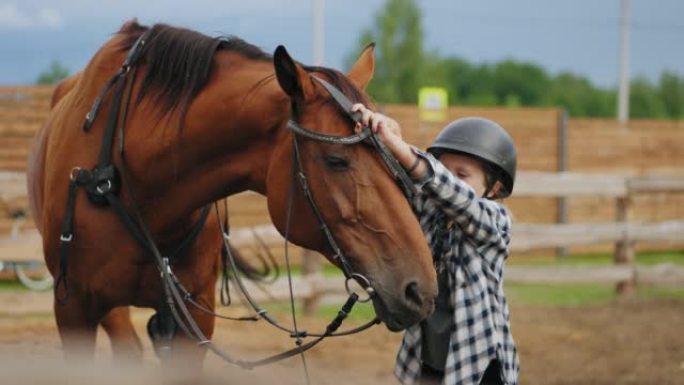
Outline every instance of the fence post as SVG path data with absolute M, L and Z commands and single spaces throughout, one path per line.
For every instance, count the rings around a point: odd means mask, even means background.
M 312 251 L 311 250 L 303 249 L 302 258 L 302 275 L 304 279 L 314 278 L 320 274 L 322 265 L 321 262 L 321 257 Z M 314 286 L 311 295 L 303 299 L 303 314 L 309 316 L 313 315 L 316 313 L 320 299 L 320 295 Z
M 568 135 L 567 130 L 568 118 L 567 113 L 564 109 L 560 109 L 558 114 L 557 127 L 557 171 L 560 172 L 568 171 Z M 568 214 L 567 199 L 564 195 L 557 198 L 557 223 L 562 224 L 566 224 L 568 221 Z M 568 256 L 568 247 L 560 247 L 556 249 L 556 254 L 560 259 Z
M 623 234 L 623 238 L 616 243 L 615 248 L 614 261 L 616 265 L 626 265 L 631 268 L 632 272 L 631 278 L 625 281 L 618 282 L 616 288 L 617 294 L 621 296 L 628 296 L 633 294 L 636 286 L 636 281 L 634 273 L 634 243 L 630 238 L 628 229 Z M 616 202 L 616 222 L 627 225 L 629 223 L 631 215 L 631 205 L 632 201 L 631 197 L 628 193 L 626 196 L 618 198 Z

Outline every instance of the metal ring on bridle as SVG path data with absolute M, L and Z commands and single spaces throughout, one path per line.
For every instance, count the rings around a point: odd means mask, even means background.
M 364 276 L 358 273 L 353 273 L 345 279 L 345 289 L 350 296 L 353 293 L 349 286 L 349 281 L 353 279 L 357 280 L 357 281 L 367 293 L 369 297 L 363 298 L 359 298 L 358 302 L 362 303 L 366 303 L 370 301 L 375 294 L 375 291 L 371 285 L 369 280 Z
M 75 166 L 77 167 L 73 167 L 70 173 L 70 179 L 71 181 L 75 181 L 77 179 L 78 175 L 81 171 L 81 167 Z

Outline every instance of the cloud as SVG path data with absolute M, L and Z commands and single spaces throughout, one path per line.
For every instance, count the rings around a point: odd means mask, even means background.
M 52 8 L 46 7 L 31 11 L 27 10 L 20 10 L 15 4 L 3 3 L 0 6 L 0 29 L 11 30 L 22 30 L 32 28 L 44 28 L 55 29 L 61 27 L 64 23 L 64 19 L 60 12 Z

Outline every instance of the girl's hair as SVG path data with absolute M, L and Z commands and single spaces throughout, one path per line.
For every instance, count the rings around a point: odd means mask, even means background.
M 478 156 L 464 152 L 458 151 L 437 151 L 433 150 L 432 153 L 437 159 L 444 153 L 451 153 L 464 155 L 477 160 L 481 166 L 485 177 L 485 190 L 483 196 L 483 198 L 494 200 L 500 200 L 506 198 L 511 193 L 507 190 L 505 180 L 506 174 L 500 167 Z M 494 195 L 489 196 L 496 183 L 501 181 L 499 190 Z
M 480 159 L 485 176 L 485 188 L 484 197 L 488 199 L 499 200 L 504 198 L 510 195 L 510 193 L 507 189 L 504 182 L 504 175 L 503 170 L 490 162 Z M 499 190 L 494 195 L 490 197 L 488 196 L 491 191 L 495 186 L 496 182 L 501 182 Z

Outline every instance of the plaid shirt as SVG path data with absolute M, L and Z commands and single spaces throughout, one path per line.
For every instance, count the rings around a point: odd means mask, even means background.
M 500 362 L 503 382 L 508 385 L 517 384 L 519 369 L 517 352 L 510 330 L 509 311 L 503 291 L 503 277 L 504 261 L 507 257 L 510 237 L 511 220 L 505 208 L 496 202 L 478 197 L 470 186 L 456 177 L 440 162 L 431 155 L 416 150 L 417 154 L 425 159 L 429 165 L 427 178 L 417 184 L 419 192 L 412 204 L 431 249 L 444 251 L 434 256 L 436 269 L 447 269 L 450 291 L 449 302 L 455 326 L 451 332 L 443 384 L 478 385 L 490 362 L 496 358 Z M 402 384 L 414 384 L 418 382 L 421 370 L 421 327 L 419 323 L 406 330 L 396 361 L 395 374 Z

